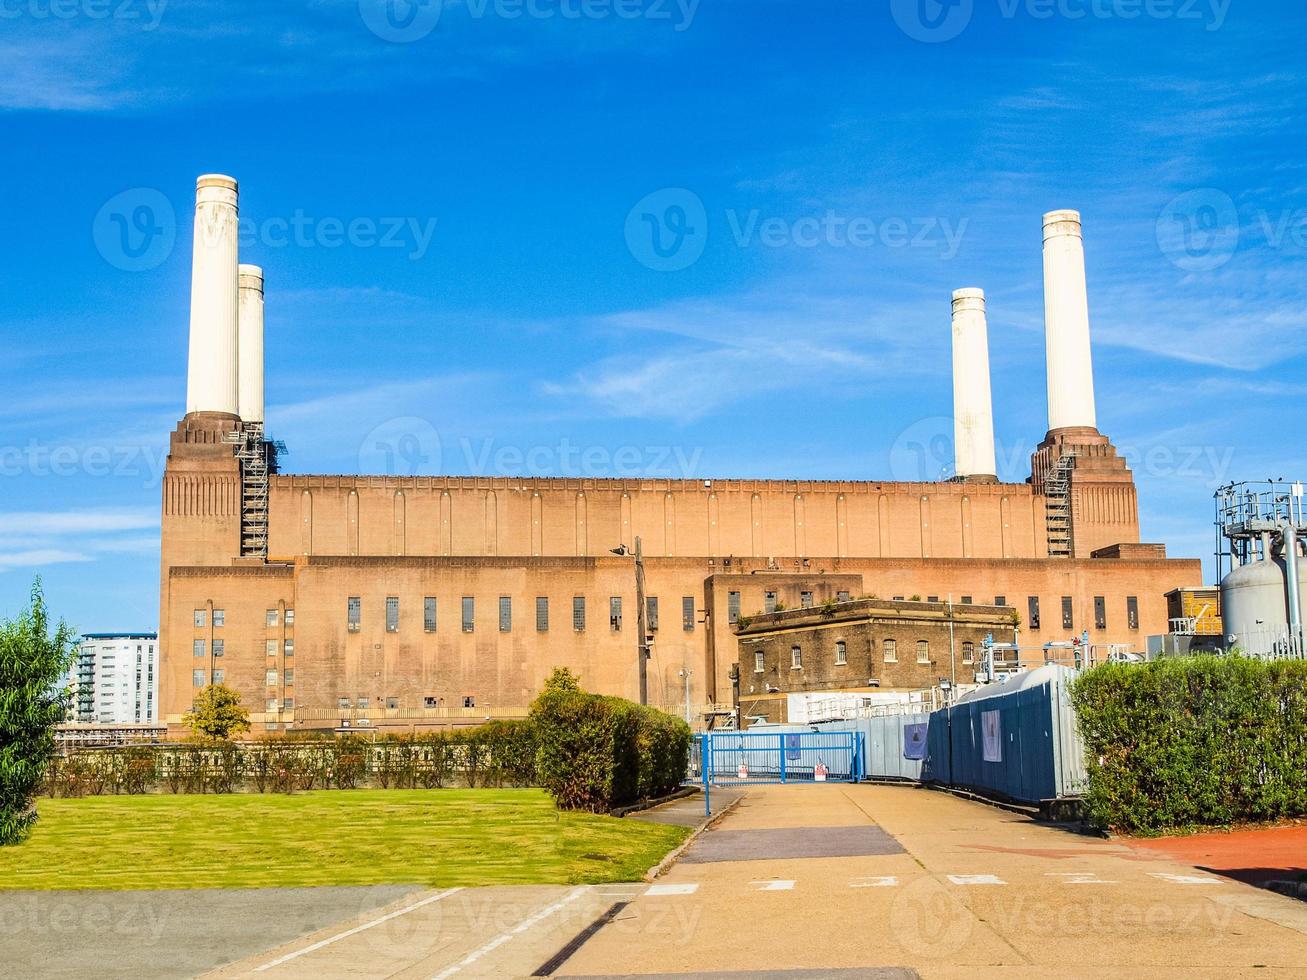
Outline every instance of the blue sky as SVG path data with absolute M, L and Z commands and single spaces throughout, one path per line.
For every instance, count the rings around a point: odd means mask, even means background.
M 1085 222 L 1100 427 L 1129 455 L 1139 485 L 1144 538 L 1211 561 L 1211 490 L 1228 479 L 1307 476 L 1302 437 L 1307 380 L 1307 158 L 1303 3 L 1238 0 L 807 0 L 472 0 L 386 9 L 386 0 L 285 0 L 279 3 L 7 0 L 0 7 L 0 214 L 4 399 L 0 399 L 0 614 L 18 610 L 37 572 L 55 609 L 84 631 L 151 628 L 158 622 L 158 484 L 168 433 L 184 410 L 190 223 L 195 175 L 228 172 L 242 181 L 243 258 L 266 268 L 268 430 L 288 444 L 290 471 L 908 479 L 939 477 L 950 456 L 949 291 L 965 285 L 986 288 L 1001 476 L 1022 481 L 1045 424 L 1039 218 L 1051 208 L 1080 208 Z

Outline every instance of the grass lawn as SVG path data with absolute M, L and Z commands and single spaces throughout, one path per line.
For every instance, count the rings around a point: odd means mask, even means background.
M 544 883 L 594 883 L 636 880 L 688 834 L 688 830 L 634 820 L 558 811 L 544 792 L 536 789 L 414 790 L 309 791 L 288 796 L 275 794 L 113 796 L 38 800 L 39 819 L 28 842 L 0 849 L 0 889 L 145 889 L 343 885 L 410 883 L 436 886 Z

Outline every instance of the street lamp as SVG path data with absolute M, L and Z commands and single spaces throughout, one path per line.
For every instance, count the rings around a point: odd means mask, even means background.
M 646 609 L 644 571 L 641 537 L 636 536 L 634 540 L 634 558 L 636 577 L 637 623 L 638 629 L 637 653 L 639 686 L 639 702 L 643 705 L 648 705 L 648 689 L 647 662 L 649 658 L 648 642 L 649 638 L 646 628 Z M 631 554 L 624 543 L 609 551 L 614 554 L 623 557 Z

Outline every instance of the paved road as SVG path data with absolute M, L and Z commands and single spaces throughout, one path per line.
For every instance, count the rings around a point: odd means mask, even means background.
M 1307 977 L 1307 905 L 1203 872 L 1165 856 L 1090 837 L 1080 837 L 977 803 L 905 786 L 756 787 L 716 828 L 704 834 L 671 871 L 592 937 L 560 970 L 560 975 L 581 977 L 742 975 L 741 970 L 797 979 L 816 971 L 861 970 L 868 976 L 1063 978 L 1288 976 Z M 659 924 L 682 922 L 685 930 L 670 943 Z

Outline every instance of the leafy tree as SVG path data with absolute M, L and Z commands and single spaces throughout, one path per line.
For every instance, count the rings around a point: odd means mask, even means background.
M 32 587 L 30 608 L 16 618 L 0 623 L 0 845 L 22 842 L 37 817 L 34 798 L 54 751 L 53 727 L 63 719 L 69 695 L 61 683 L 74 658 L 74 632 L 61 620 L 52 633 L 39 578 Z
M 206 742 L 219 742 L 229 740 L 233 735 L 248 731 L 250 727 L 248 710 L 242 705 L 240 694 L 227 686 L 219 684 L 211 684 L 202 689 L 196 697 L 192 709 L 184 714 L 183 722 L 191 731 L 194 737 Z

